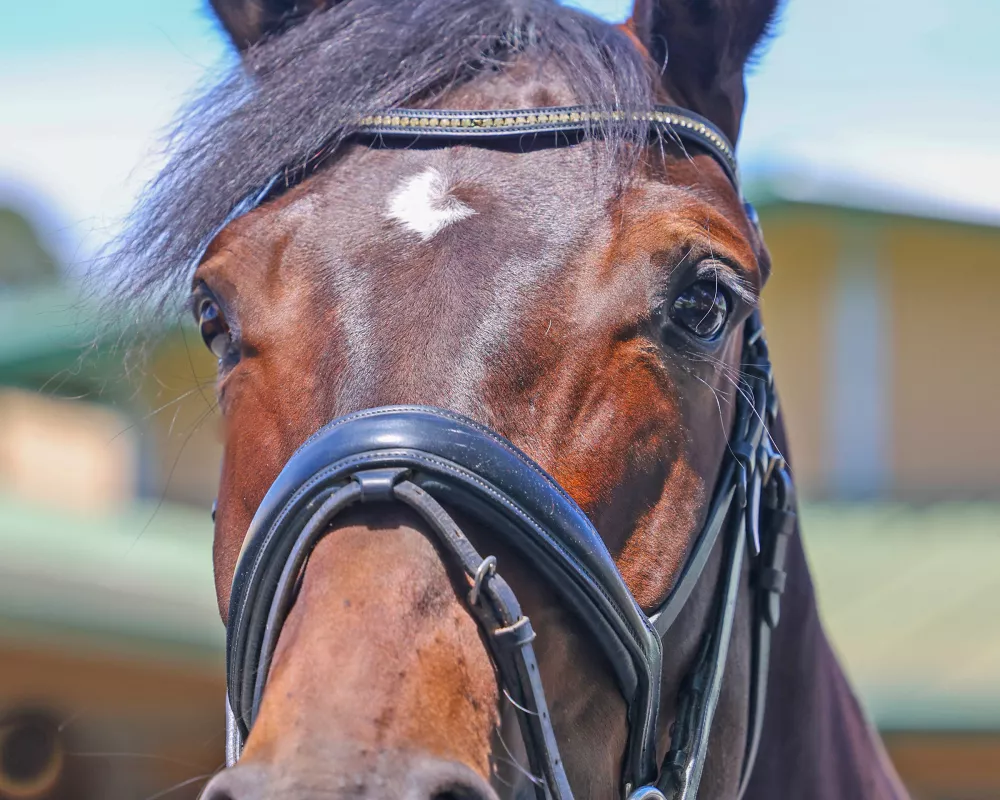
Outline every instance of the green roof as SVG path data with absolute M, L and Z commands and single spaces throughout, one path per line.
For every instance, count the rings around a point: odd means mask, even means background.
M 937 504 L 924 507 L 881 504 L 864 506 L 838 505 L 807 506 L 803 509 L 805 541 L 826 627 L 847 669 L 880 727 L 907 729 L 976 728 L 1000 730 L 1000 505 Z
M 104 316 L 98 300 L 79 285 L 68 283 L 56 283 L 24 288 L 0 290 L 0 385 L 13 385 L 31 389 L 44 388 L 47 392 L 77 396 L 95 391 L 104 394 L 125 375 L 123 361 L 132 342 L 122 338 L 136 320 L 128 320 L 122 313 L 110 321 Z M 165 320 L 162 314 L 138 310 L 142 333 L 154 341 L 160 335 L 173 333 L 176 320 Z M 129 397 L 133 388 L 125 387 L 122 391 Z
M 9 638 L 37 638 L 130 648 L 145 652 L 166 650 L 184 658 L 219 660 L 225 636 L 215 600 L 211 555 L 212 527 L 208 512 L 164 504 L 137 505 L 115 515 L 89 515 L 40 506 L 0 494 L 0 634 Z
M 62 391 L 71 395 L 83 393 L 96 386 L 107 376 L 122 371 L 120 357 L 116 365 L 108 347 L 95 347 L 109 331 L 100 331 L 98 313 L 93 303 L 86 300 L 78 289 L 66 284 L 52 284 L 25 289 L 0 291 L 0 384 L 45 389 L 53 392 Z

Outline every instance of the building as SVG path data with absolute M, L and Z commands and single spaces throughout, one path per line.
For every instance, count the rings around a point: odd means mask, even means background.
M 1000 500 L 1000 414 L 995 413 L 1000 399 L 1000 336 L 996 328 L 995 298 L 1000 290 L 1000 217 L 968 213 L 973 219 L 905 197 L 873 196 L 873 191 L 843 187 L 803 187 L 801 183 L 774 180 L 756 185 L 755 200 L 775 266 L 762 306 L 789 424 L 799 481 L 815 499 L 896 499 L 919 503 L 943 500 Z

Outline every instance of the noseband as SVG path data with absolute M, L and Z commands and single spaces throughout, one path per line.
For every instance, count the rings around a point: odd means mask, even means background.
M 317 431 L 288 461 L 262 502 L 247 533 L 234 577 L 227 630 L 227 765 L 235 764 L 257 716 L 276 644 L 310 553 L 343 510 L 363 504 L 403 503 L 419 515 L 468 582 L 467 604 L 486 640 L 503 689 L 516 709 L 538 800 L 570 800 L 573 796 L 559 753 L 532 644 L 536 635 L 492 556 L 478 553 L 451 516 L 455 512 L 496 534 L 533 564 L 576 615 L 608 658 L 628 710 L 628 744 L 623 760 L 622 795 L 629 800 L 693 800 L 697 794 L 721 687 L 744 562 L 749 552 L 753 606 L 750 714 L 740 788 L 742 795 L 751 771 L 762 728 L 771 629 L 778 623 L 787 543 L 794 527 L 795 501 L 789 470 L 767 435 L 779 411 L 763 330 L 756 312 L 745 322 L 742 361 L 745 383 L 738 395 L 734 425 L 705 524 L 664 604 L 647 616 L 632 597 L 601 537 L 580 508 L 544 470 L 499 434 L 451 411 L 429 407 L 399 406 L 364 410 L 335 420 Z M 624 118 L 623 113 L 560 108 L 519 111 L 456 112 L 401 109 L 362 120 L 357 133 L 377 140 L 442 138 L 448 141 L 523 137 L 579 135 Z M 656 757 L 663 638 L 687 601 L 720 538 L 724 561 L 709 623 L 694 663 L 679 691 L 670 749 L 661 764 Z M 641 116 L 660 135 L 710 152 L 736 186 L 736 165 L 727 138 L 707 120 L 680 109 L 661 106 Z

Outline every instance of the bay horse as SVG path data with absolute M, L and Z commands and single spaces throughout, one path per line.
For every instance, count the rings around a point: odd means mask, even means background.
M 219 609 L 227 626 L 229 766 L 206 785 L 205 800 L 304 798 L 492 799 L 899 798 L 906 796 L 823 634 L 797 527 L 792 475 L 757 302 L 771 266 L 755 217 L 741 197 L 734 153 L 744 106 L 744 71 L 774 21 L 777 0 L 637 0 L 629 22 L 618 27 L 547 0 L 211 0 L 215 15 L 239 54 L 231 75 L 189 109 L 172 139 L 172 157 L 143 199 L 116 252 L 134 297 L 170 297 L 183 280 L 203 339 L 216 358 L 225 448 L 215 519 L 214 562 Z

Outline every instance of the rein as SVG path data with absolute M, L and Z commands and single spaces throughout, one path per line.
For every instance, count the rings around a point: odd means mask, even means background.
M 364 503 L 402 503 L 418 513 L 468 580 L 468 608 L 484 633 L 503 689 L 514 701 L 539 800 L 570 800 L 573 796 L 558 749 L 532 644 L 535 633 L 493 557 L 478 554 L 451 516 L 449 508 L 470 516 L 531 559 L 582 621 L 607 656 L 628 709 L 628 744 L 623 760 L 621 795 L 628 800 L 693 800 L 697 797 L 713 719 L 720 694 L 744 562 L 749 557 L 753 621 L 750 710 L 739 795 L 744 794 L 762 731 L 771 630 L 778 624 L 787 544 L 794 529 L 795 497 L 789 469 L 767 435 L 779 412 L 767 348 L 757 311 L 745 322 L 742 361 L 746 385 L 739 393 L 733 430 L 705 524 L 668 598 L 652 615 L 645 614 L 630 593 L 604 543 L 584 513 L 551 476 L 501 435 L 451 411 L 415 405 L 362 410 L 326 424 L 294 453 L 266 494 L 247 533 L 234 576 L 227 630 L 227 766 L 236 764 L 256 717 L 279 636 L 310 553 L 344 509 Z M 361 119 L 356 133 L 378 139 L 463 141 L 555 134 L 552 147 L 568 134 L 589 135 L 601 126 L 630 120 L 648 122 L 651 133 L 710 153 L 739 191 L 733 146 L 711 122 L 682 109 L 659 105 L 647 113 L 608 112 L 572 107 L 508 111 L 450 111 L 397 109 Z M 709 627 L 679 693 L 670 749 L 661 764 L 656 759 L 663 639 L 685 604 L 720 538 L 725 551 Z

